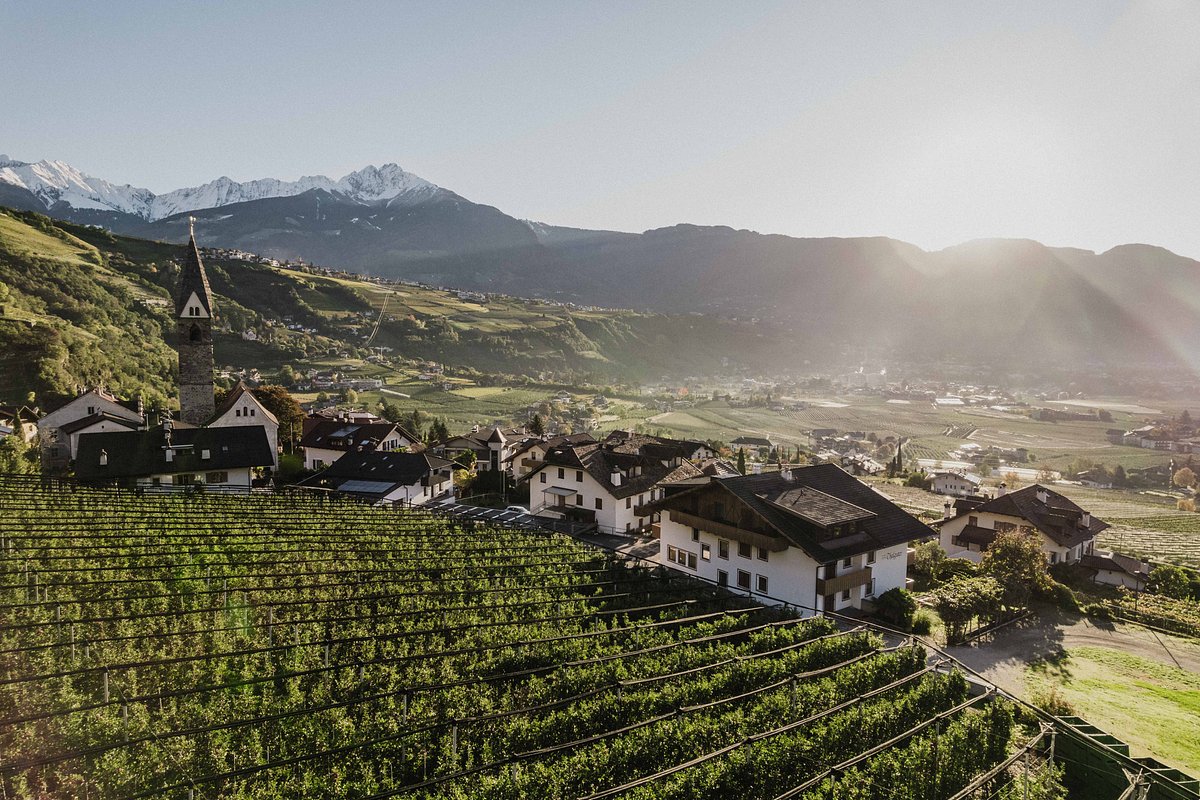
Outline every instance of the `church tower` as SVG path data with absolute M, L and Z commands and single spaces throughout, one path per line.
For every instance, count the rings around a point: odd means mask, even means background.
M 177 289 L 175 306 L 179 363 L 179 395 L 182 421 L 196 425 L 204 424 L 213 416 L 215 409 L 214 374 L 214 355 L 212 335 L 212 326 L 215 310 L 209 283 L 191 230 L 185 262 Z

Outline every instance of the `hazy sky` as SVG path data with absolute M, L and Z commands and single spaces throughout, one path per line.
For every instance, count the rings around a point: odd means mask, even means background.
M 1200 258 L 1200 2 L 815 2 L 376 3 L 38 2 L 0 3 L 0 151 L 24 160 L 58 158 L 100 177 L 164 191 L 226 175 L 239 180 L 321 174 L 336 177 L 367 164 L 393 161 L 431 181 L 520 217 L 565 225 L 640 230 L 683 222 L 719 224 L 801 236 L 889 235 L 932 249 L 979 237 L 1025 237 L 1100 250 L 1122 242 L 1148 242 Z

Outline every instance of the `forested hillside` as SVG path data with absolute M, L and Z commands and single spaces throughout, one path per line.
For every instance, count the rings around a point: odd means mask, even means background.
M 218 304 L 217 367 L 273 371 L 288 363 L 296 367 L 359 364 L 377 347 L 395 364 L 434 360 L 459 369 L 519 379 L 526 377 L 568 381 L 625 382 L 658 376 L 712 373 L 731 364 L 753 369 L 768 366 L 787 356 L 788 344 L 764 326 L 696 315 L 672 315 L 569 307 L 552 302 L 492 295 L 461 297 L 455 291 L 366 281 L 352 275 L 288 269 L 207 252 L 205 262 Z M 75 391 L 78 386 L 102 383 L 125 395 L 141 391 L 149 404 L 161 404 L 174 396 L 175 366 L 169 301 L 184 250 L 178 245 L 118 236 L 101 229 L 56 221 L 34 212 L 0 211 L 0 401 L 24 401 L 31 391 L 40 402 Z

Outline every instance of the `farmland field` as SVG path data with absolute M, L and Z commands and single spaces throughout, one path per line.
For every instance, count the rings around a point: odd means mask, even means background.
M 0 696 L 0 776 L 4 797 L 214 797 L 387 796 L 511 798 L 546 797 L 851 796 L 867 787 L 886 787 L 896 797 L 948 797 L 1031 737 L 1006 700 L 971 693 L 963 675 L 946 663 L 935 669 L 922 647 L 820 619 L 803 619 L 697 583 L 648 573 L 559 535 L 455 526 L 425 514 L 316 502 L 300 497 L 145 497 L 72 489 L 53 494 L 29 484 L 0 491 L 0 643 L 5 691 Z

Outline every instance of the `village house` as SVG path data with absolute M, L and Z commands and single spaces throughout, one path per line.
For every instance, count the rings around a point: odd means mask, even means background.
M 369 422 L 354 422 L 344 414 L 337 418 L 311 417 L 305 420 L 303 433 L 300 444 L 303 449 L 305 469 L 314 470 L 322 469 L 336 462 L 347 453 L 359 451 L 371 451 L 392 452 L 419 444 L 419 439 L 396 424 L 387 421 Z
M 65 468 L 76 457 L 79 435 L 85 432 L 93 433 L 122 430 L 136 430 L 146 425 L 145 412 L 140 397 L 125 402 L 103 388 L 92 388 L 60 405 L 40 418 L 36 424 L 43 469 Z
M 253 392 L 240 380 L 216 409 L 212 418 L 207 423 L 207 427 L 236 427 L 259 426 L 263 428 L 272 454 L 272 468 L 277 470 L 279 452 L 278 437 L 279 423 L 277 418 L 255 397 Z
M 968 497 L 977 495 L 983 479 L 974 474 L 951 471 L 938 471 L 930 474 L 930 490 L 936 494 L 960 497 Z
M 29 444 L 36 439 L 38 430 L 36 422 L 31 421 L 37 416 L 35 411 L 24 407 L 8 406 L 0 406 L 0 440 L 10 436 L 16 436 L 22 443 Z
M 697 448 L 694 443 L 614 430 L 604 441 L 572 445 L 566 444 L 549 449 L 541 462 L 532 468 L 529 474 L 531 512 L 537 516 L 595 525 L 603 533 L 623 533 L 640 529 L 652 522 L 651 515 L 641 507 L 661 495 L 660 484 L 701 476 L 701 470 L 689 459 L 689 455 L 706 452 L 707 448 Z
M 516 481 L 522 480 L 543 460 L 549 450 L 565 445 L 578 445 L 596 442 L 589 432 L 566 434 L 543 438 L 539 437 L 531 437 L 524 440 L 516 446 L 510 456 L 506 459 L 508 468 Z
M 308 489 L 323 490 L 354 496 L 378 503 L 410 505 L 423 505 L 450 491 L 452 486 L 453 462 L 428 453 L 363 451 L 346 453 L 325 470 L 304 480 L 298 485 Z
M 903 509 L 835 465 L 825 464 L 743 476 L 722 477 L 664 485 L 665 496 L 644 510 L 661 512 L 659 562 L 665 566 L 725 586 L 762 596 L 762 602 L 792 604 L 807 612 L 860 609 L 887 590 L 906 587 L 908 542 L 933 535 L 933 531 Z
M 947 500 L 946 517 L 940 524 L 940 543 L 950 557 L 964 558 L 976 562 L 980 561 L 983 553 L 1000 532 L 1019 531 L 1037 535 L 1049 563 L 1078 563 L 1083 556 L 1093 553 L 1096 535 L 1110 526 L 1064 496 L 1036 483 L 1016 491 L 1006 492 L 1002 486 L 996 498 L 960 498 L 951 506 Z
M 1134 591 L 1144 591 L 1149 577 L 1150 567 L 1148 563 L 1132 557 L 1109 551 L 1094 550 L 1080 559 L 1080 565 L 1093 573 L 1093 580 L 1097 583 L 1115 586 L 1121 586 Z
M 82 483 L 140 488 L 201 486 L 207 491 L 249 492 L 257 470 L 272 467 L 275 459 L 262 426 L 200 428 L 188 426 L 177 427 L 168 419 L 148 430 L 84 434 L 80 436 L 75 466 L 75 477 Z
M 434 453 L 450 460 L 459 460 L 468 452 L 474 452 L 476 459 L 473 471 L 482 472 L 507 469 L 507 465 L 516 447 L 529 435 L 525 427 L 503 428 L 498 426 L 481 428 L 477 426 L 470 433 L 454 436 L 443 441 L 430 444 L 430 450 Z

